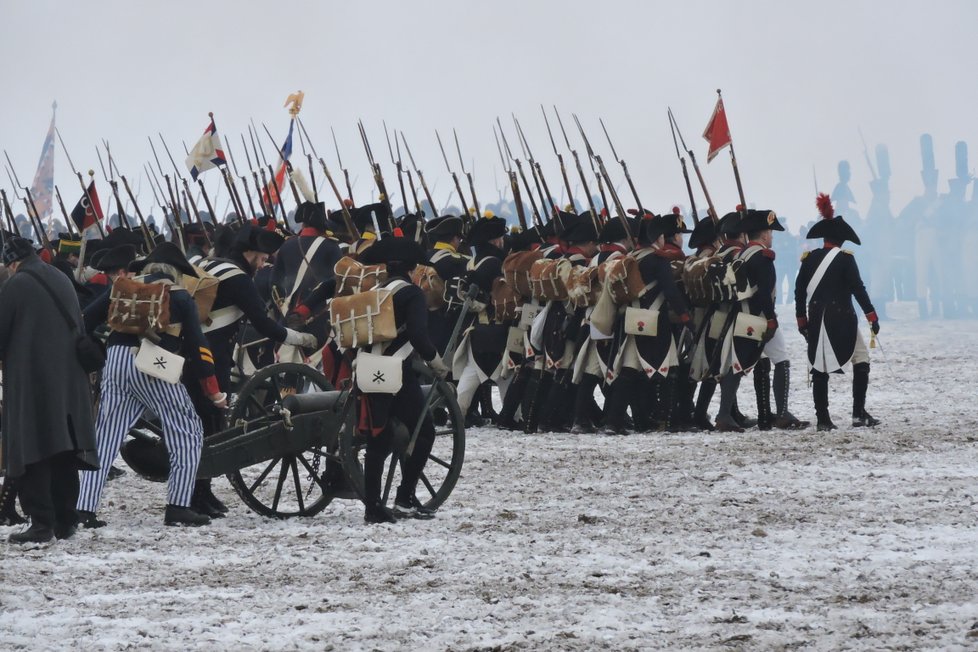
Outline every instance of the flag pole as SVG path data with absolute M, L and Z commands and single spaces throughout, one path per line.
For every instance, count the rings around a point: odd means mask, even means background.
M 730 136 L 730 149 L 731 161 L 741 204 L 743 214 L 747 209 L 747 205 L 742 186 L 742 184 L 733 144 L 732 135 Z M 721 89 L 717 88 L 718 100 L 722 103 L 722 98 Z M 728 133 L 729 131 L 729 120 L 728 123 Z

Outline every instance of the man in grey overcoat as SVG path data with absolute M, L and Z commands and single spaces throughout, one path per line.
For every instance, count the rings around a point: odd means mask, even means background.
M 3 263 L 13 274 L 0 291 L 0 358 L 3 364 L 4 407 L 2 417 L 2 455 L 6 477 L 18 480 L 21 507 L 31 520 L 30 529 L 9 536 L 12 543 L 47 542 L 53 537 L 66 538 L 74 534 L 78 519 L 75 509 L 79 488 L 78 469 L 98 469 L 89 378 L 78 361 L 76 345 L 81 317 L 78 299 L 69 279 L 57 269 L 44 263 L 35 253 L 30 242 L 22 238 L 7 237 L 0 255 Z M 75 323 L 70 326 L 54 301 L 65 307 Z

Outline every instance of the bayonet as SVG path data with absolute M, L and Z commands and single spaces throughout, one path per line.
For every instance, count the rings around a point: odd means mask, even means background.
M 307 132 L 301 119 L 296 115 L 296 120 L 299 125 L 300 129 L 304 134 L 313 152 L 320 164 L 326 179 L 329 183 L 340 205 L 345 225 L 353 241 L 360 239 L 360 234 L 353 221 L 349 208 L 343 198 L 329 170 L 322 157 L 319 156 L 312 141 Z
M 637 206 L 640 215 L 644 215 L 645 211 L 641 201 L 639 198 L 633 182 L 624 159 L 619 158 L 605 126 L 603 122 L 603 119 L 599 118 L 600 123 L 608 141 L 610 147 L 614 156 L 623 170 L 625 177 Z
M 675 125 L 671 108 L 668 108 L 668 116 L 670 124 L 671 132 L 677 156 L 680 161 L 683 175 L 689 198 L 691 212 L 693 219 L 695 225 L 699 220 L 687 167 L 685 158 L 680 151 L 677 139 Z
M 456 191 L 459 195 L 462 210 L 466 215 L 462 217 L 467 217 L 469 213 L 464 194 L 462 193 L 460 182 L 456 173 L 452 169 L 448 160 L 440 135 L 436 129 L 435 131 L 437 140 L 447 169 L 454 182 Z
M 474 219 L 479 219 L 481 213 L 474 186 L 473 175 L 465 169 L 464 163 L 460 149 L 459 140 L 457 135 L 457 131 L 453 128 L 453 133 L 462 171 L 467 177 L 473 202 L 473 207 L 475 211 Z
M 434 202 L 432 194 L 427 185 L 422 172 L 417 166 L 403 132 L 400 132 L 401 139 L 405 146 L 412 167 L 417 175 L 422 188 L 431 210 L 434 216 L 437 216 L 437 207 Z
M 695 153 L 686 144 L 674 115 L 670 110 L 671 118 L 677 135 L 682 148 L 689 156 L 708 205 L 708 214 L 715 224 L 720 220 L 715 209 L 704 178 L 696 160 Z

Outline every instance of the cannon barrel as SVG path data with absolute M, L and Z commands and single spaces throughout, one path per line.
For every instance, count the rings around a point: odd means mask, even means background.
M 302 393 L 286 396 L 282 401 L 282 407 L 290 412 L 292 416 L 327 410 L 332 410 L 336 406 L 344 392 L 336 390 L 331 391 Z

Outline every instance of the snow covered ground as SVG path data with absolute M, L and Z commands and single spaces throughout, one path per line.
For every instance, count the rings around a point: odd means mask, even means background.
M 463 478 L 435 521 L 364 527 L 360 505 L 341 500 L 310 520 L 273 521 L 244 509 L 223 480 L 216 489 L 233 507 L 229 517 L 201 530 L 162 527 L 164 488 L 129 475 L 109 485 L 102 514 L 111 525 L 44 548 L 23 550 L 0 542 L 0 649 L 338 649 L 426 650 L 597 649 L 959 649 L 978 647 L 978 499 L 978 323 L 885 322 L 882 338 L 889 364 L 882 364 L 876 349 L 867 408 L 885 423 L 872 431 L 848 428 L 850 376 L 831 379 L 833 414 L 841 428 L 834 433 L 657 434 L 623 437 L 552 435 L 527 436 L 484 429 L 470 432 Z M 796 371 L 791 404 L 798 416 L 813 417 L 803 372 Z M 796 370 L 803 370 L 801 338 L 790 334 Z M 751 407 L 752 383 L 745 382 L 740 404 Z

